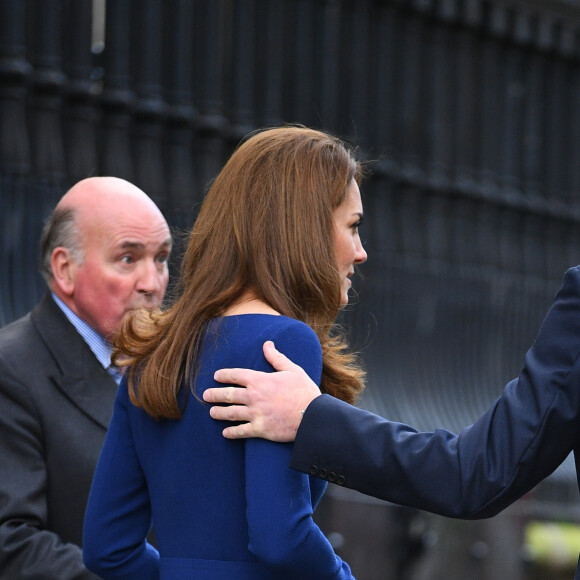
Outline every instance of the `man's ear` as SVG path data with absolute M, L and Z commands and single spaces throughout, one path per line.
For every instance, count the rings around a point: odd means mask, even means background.
M 74 286 L 75 274 L 77 265 L 67 248 L 62 247 L 58 247 L 53 250 L 51 257 L 51 267 L 54 285 L 66 296 L 72 296 L 74 292 Z

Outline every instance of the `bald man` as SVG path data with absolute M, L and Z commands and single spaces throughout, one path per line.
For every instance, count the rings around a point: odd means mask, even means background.
M 82 564 L 82 529 L 85 507 L 95 467 L 110 419 L 120 373 L 110 365 L 111 341 L 127 313 L 139 307 L 160 308 L 168 280 L 168 260 L 172 245 L 169 228 L 159 209 L 143 191 L 123 180 L 111 177 L 94 177 L 79 182 L 65 194 L 46 223 L 41 239 L 41 271 L 49 290 L 39 304 L 27 315 L 0 330 L 0 579 L 20 580 L 31 579 L 75 580 L 96 578 Z

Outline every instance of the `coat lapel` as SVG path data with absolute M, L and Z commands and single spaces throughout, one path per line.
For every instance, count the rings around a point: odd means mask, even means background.
M 53 381 L 63 394 L 85 414 L 99 424 L 105 429 L 107 429 L 111 418 L 116 392 L 116 383 L 103 368 L 101 376 L 81 377 L 63 376 L 60 381 L 55 377 L 51 377 Z
M 65 316 L 48 293 L 31 313 L 31 318 L 47 348 L 54 358 L 59 371 L 52 374 L 51 379 L 57 388 L 83 413 L 107 430 L 110 419 L 118 385 L 101 365 L 81 336 Z

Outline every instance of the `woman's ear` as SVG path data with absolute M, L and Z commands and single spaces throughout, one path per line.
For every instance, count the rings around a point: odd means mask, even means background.
M 66 247 L 58 247 L 53 250 L 51 257 L 51 268 L 53 276 L 53 282 L 55 286 L 60 292 L 66 296 L 72 296 L 74 292 L 74 285 L 75 275 L 77 264 Z

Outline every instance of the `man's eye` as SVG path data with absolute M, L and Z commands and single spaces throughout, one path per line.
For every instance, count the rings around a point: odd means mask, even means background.
M 160 263 L 164 263 L 167 262 L 168 258 L 168 255 L 166 254 L 162 254 L 157 257 L 157 261 Z
M 134 261 L 133 257 L 128 255 L 121 257 L 121 261 L 126 264 L 132 264 Z

